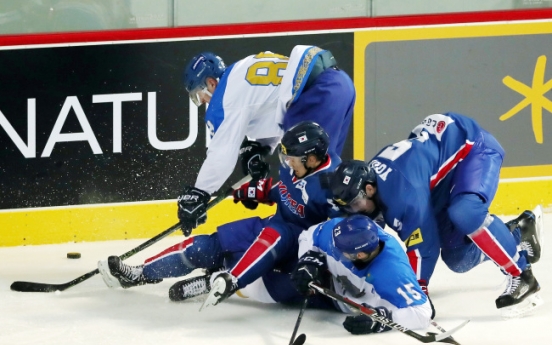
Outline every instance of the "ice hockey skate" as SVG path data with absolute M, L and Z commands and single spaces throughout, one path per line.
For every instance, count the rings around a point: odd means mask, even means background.
M 110 256 L 107 260 L 99 261 L 98 264 L 98 269 L 104 281 L 109 288 L 114 288 L 121 287 L 126 289 L 132 287 L 142 285 L 159 283 L 163 279 L 153 280 L 146 279 L 142 273 L 143 269 L 143 266 L 132 266 L 126 265 L 118 256 Z
M 182 301 L 198 296 L 209 293 L 210 289 L 210 275 L 205 275 L 199 276 L 183 280 L 178 282 L 171 286 L 169 290 L 169 297 L 171 301 L 177 302 Z
M 506 223 L 512 233 L 515 229 L 520 229 L 521 239 L 518 250 L 526 252 L 529 263 L 533 264 L 539 261 L 541 255 L 543 236 L 543 225 L 542 208 L 539 204 L 533 211 L 526 210 L 518 217 Z
M 200 311 L 210 306 L 214 306 L 231 296 L 235 292 L 237 291 L 237 279 L 229 273 L 224 271 L 213 273 L 210 281 L 211 283 L 211 288 L 210 292 L 208 296 L 202 305 Z
M 522 273 L 520 276 L 516 277 L 509 275 L 508 278 L 508 284 L 503 294 L 496 299 L 496 307 L 501 310 L 502 316 L 505 318 L 513 318 L 523 316 L 531 312 L 540 306 L 543 302 L 538 292 L 541 288 L 533 275 L 531 267 L 529 265 Z

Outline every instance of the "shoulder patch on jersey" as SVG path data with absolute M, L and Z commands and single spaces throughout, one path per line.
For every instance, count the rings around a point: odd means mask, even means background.
M 422 233 L 421 235 L 421 230 L 418 228 L 410 235 L 408 239 L 403 242 L 405 242 L 405 246 L 408 247 L 413 246 L 419 244 L 423 242 Z

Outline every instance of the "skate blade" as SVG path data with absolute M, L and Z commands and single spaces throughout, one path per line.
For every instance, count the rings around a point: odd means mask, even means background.
M 214 306 L 218 304 L 220 302 L 220 298 L 226 289 L 226 281 L 223 279 L 215 279 L 212 286 L 210 291 L 209 294 L 200 308 L 199 311 L 201 311 L 206 308 L 210 306 Z
M 513 306 L 502 309 L 501 315 L 505 319 L 519 318 L 525 316 L 529 315 L 542 305 L 544 301 L 538 292 L 528 297 L 523 301 Z
M 118 288 L 122 287 L 118 279 L 113 276 L 110 272 L 110 271 L 107 260 L 101 260 L 103 261 L 98 261 L 98 269 L 100 273 L 105 284 L 110 288 Z

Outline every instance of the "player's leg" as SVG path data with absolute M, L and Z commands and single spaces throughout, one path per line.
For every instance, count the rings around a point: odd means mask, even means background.
M 497 141 L 489 133 L 483 132 L 475 143 L 471 151 L 463 162 L 458 164 L 454 177 L 454 189 L 448 210 L 448 215 L 456 230 L 469 237 L 474 244 L 491 260 L 501 268 L 509 276 L 509 284 L 504 293 L 496 300 L 497 308 L 501 308 L 519 303 L 527 297 L 540 289 L 539 285 L 533 276 L 530 266 L 525 256 L 518 253 L 517 242 L 507 227 L 499 218 L 489 214 L 488 209 L 497 189 L 499 173 L 504 153 Z M 468 260 L 475 260 L 476 250 L 466 252 Z
M 298 248 L 297 239 L 301 230 L 293 225 L 280 221 L 273 217 L 268 222 L 260 231 L 252 243 L 235 264 L 226 271 L 215 274 L 211 277 L 211 292 L 204 305 L 204 306 L 215 305 L 232 295 L 236 291 L 244 287 L 253 282 L 273 269 L 278 262 L 287 260 L 297 253 Z
M 266 221 L 258 217 L 254 217 L 236 221 L 219 226 L 216 233 L 212 235 L 216 242 L 211 242 L 210 245 L 197 246 L 188 261 L 188 267 L 203 268 L 207 270 L 205 274 L 200 276 L 186 279 L 175 283 L 169 290 L 169 298 L 174 301 L 182 301 L 202 294 L 209 293 L 211 288 L 210 283 L 211 274 L 216 271 L 220 271 L 225 267 L 230 267 L 234 265 L 237 257 L 241 257 L 245 251 L 255 239 L 263 225 Z M 216 253 L 216 260 L 213 260 L 212 253 Z
M 316 122 L 326 131 L 330 138 L 330 150 L 340 155 L 349 131 L 355 100 L 355 91 L 354 86 L 350 78 L 345 72 L 329 68 L 320 74 L 309 88 L 303 91 L 300 96 L 290 107 L 284 116 L 283 125 L 285 131 L 300 122 L 309 120 Z
M 512 233 L 522 252 L 528 259 L 529 263 L 533 264 L 539 261 L 541 253 L 542 234 L 543 228 L 542 208 L 539 204 L 533 211 L 526 210 L 521 215 L 514 219 L 507 222 L 506 225 Z
M 152 283 L 158 283 L 164 278 L 184 276 L 190 273 L 197 268 L 202 268 L 210 270 L 216 269 L 222 266 L 223 262 L 222 250 L 221 250 L 218 239 L 218 233 L 210 235 L 201 235 L 188 238 L 183 241 L 168 248 L 156 255 L 145 260 L 144 265 L 132 266 L 126 264 L 116 256 L 110 256 L 107 261 L 99 262 L 99 268 L 103 278 L 107 285 L 111 287 L 120 287 L 127 288 Z

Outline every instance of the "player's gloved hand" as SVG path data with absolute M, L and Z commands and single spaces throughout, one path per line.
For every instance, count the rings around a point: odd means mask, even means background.
M 247 208 L 252 210 L 256 209 L 259 203 L 264 203 L 270 205 L 275 204 L 269 198 L 269 194 L 272 187 L 272 177 L 267 179 L 262 179 L 257 181 L 253 180 L 248 183 L 246 183 L 237 189 L 233 191 L 234 203 L 240 202 Z
M 200 189 L 190 186 L 186 186 L 177 201 L 178 205 L 178 217 L 181 223 L 181 229 L 185 236 L 189 236 L 194 228 L 206 222 L 207 215 L 206 214 L 206 208 L 211 196 L 210 194 Z
M 245 139 L 240 148 L 239 155 L 241 159 L 242 170 L 245 175 L 250 174 L 253 180 L 258 180 L 266 178 L 270 171 L 269 164 L 263 159 L 271 150 L 270 146 L 265 146 L 258 142 L 254 141 L 250 141 Z
M 429 296 L 428 290 L 427 281 L 423 279 L 419 280 L 418 281 L 418 282 L 423 292 L 424 292 L 428 299 L 429 300 L 432 311 L 431 319 L 435 319 L 434 318 L 436 314 L 434 306 Z
M 327 269 L 326 257 L 322 253 L 309 250 L 299 260 L 295 268 L 291 274 L 291 279 L 292 283 L 299 293 L 306 296 L 310 294 L 311 290 L 308 284 L 311 282 L 318 284 L 322 283 L 323 274 Z
M 358 335 L 374 333 L 379 333 L 391 330 L 391 328 L 379 322 L 374 321 L 368 316 L 363 314 L 359 314 L 361 315 L 348 316 L 343 323 L 344 328 L 351 333 L 355 335 Z M 392 320 L 391 314 L 388 309 L 384 307 L 380 307 L 374 308 L 367 305 L 363 304 L 365 306 L 376 310 L 378 314 L 385 317 L 390 320 Z

